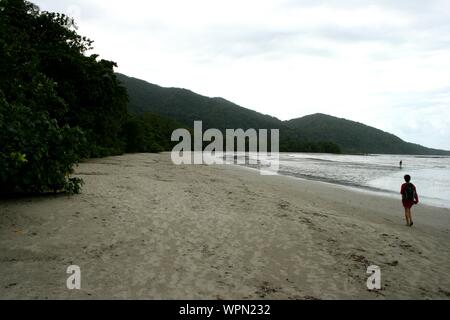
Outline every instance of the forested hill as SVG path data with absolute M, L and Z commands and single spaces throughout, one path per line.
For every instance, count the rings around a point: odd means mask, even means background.
M 280 150 L 287 152 L 313 152 L 340 153 L 339 147 L 335 144 L 325 140 L 318 140 L 310 141 L 302 138 L 291 128 L 277 118 L 244 108 L 222 98 L 209 98 L 185 89 L 173 88 L 164 88 L 142 80 L 116 73 L 119 82 L 127 89 L 129 100 L 128 109 L 131 114 L 139 115 L 146 112 L 151 112 L 172 119 L 189 127 L 193 127 L 194 121 L 202 120 L 204 129 L 215 128 L 222 130 L 229 129 L 247 129 L 251 128 L 258 129 L 280 129 Z
M 204 127 L 221 129 L 234 128 L 241 128 L 245 129 L 252 128 L 283 128 L 290 130 L 279 119 L 250 110 L 239 106 L 222 98 L 210 98 L 195 93 L 189 90 L 176 88 L 164 88 L 141 80 L 116 73 L 118 79 L 127 89 L 129 97 L 129 103 L 128 108 L 131 113 L 139 114 L 145 112 L 151 112 L 165 116 L 176 120 L 189 126 L 193 126 L 194 121 L 199 120 L 203 121 Z
M 416 144 L 408 143 L 393 135 L 362 124 L 321 114 L 318 114 L 283 122 L 276 118 L 246 109 L 221 98 L 208 98 L 185 89 L 171 88 L 165 88 L 134 78 L 129 77 L 122 74 L 117 74 L 118 79 L 127 89 L 129 97 L 128 107 L 130 112 L 137 114 L 150 111 L 176 120 L 188 126 L 192 126 L 195 120 L 203 120 L 205 128 L 216 128 L 220 129 L 231 128 L 280 128 L 281 150 L 286 151 L 338 152 L 353 153 L 409 154 L 430 154 L 443 155 L 450 154 L 448 151 L 430 149 Z M 313 144 L 321 144 L 321 148 Z
M 344 153 L 364 153 L 387 154 L 409 154 L 432 155 L 450 155 L 450 151 L 439 150 L 427 148 L 419 145 L 406 142 L 394 135 L 366 125 L 360 123 L 323 114 L 315 114 L 284 122 L 290 127 L 295 130 L 298 134 L 308 139 L 328 140 L 338 144 Z

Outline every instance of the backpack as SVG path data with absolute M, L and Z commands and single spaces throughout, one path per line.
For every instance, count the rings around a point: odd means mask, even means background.
M 407 183 L 404 190 L 403 197 L 404 200 L 415 200 L 415 192 L 414 187 L 412 183 Z

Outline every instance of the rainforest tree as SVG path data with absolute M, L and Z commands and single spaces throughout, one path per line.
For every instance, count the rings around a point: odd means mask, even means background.
M 73 21 L 63 14 L 42 12 L 31 2 L 20 0 L 0 0 L 0 190 L 4 192 L 25 191 L 37 192 L 58 191 L 78 192 L 81 180 L 69 178 L 73 167 L 81 158 L 119 154 L 125 150 L 125 143 L 121 136 L 122 127 L 127 119 L 127 97 L 126 90 L 118 84 L 114 72 L 115 62 L 100 60 L 97 55 L 87 54 L 92 48 L 92 41 L 77 34 Z

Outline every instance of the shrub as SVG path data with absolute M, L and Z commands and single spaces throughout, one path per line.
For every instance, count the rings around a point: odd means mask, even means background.
M 83 132 L 78 128 L 60 127 L 55 119 L 50 119 L 46 111 L 34 111 L 30 108 L 25 106 L 8 104 L 4 99 L 0 97 L 0 191 L 9 193 L 18 191 L 31 192 L 63 191 L 71 193 L 78 193 L 83 180 L 69 177 L 73 171 L 72 166 L 79 161 L 79 154 L 81 146 L 85 143 Z

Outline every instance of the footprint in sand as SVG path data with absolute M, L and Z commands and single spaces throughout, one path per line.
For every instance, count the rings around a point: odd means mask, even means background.
M 282 210 L 289 210 L 290 208 L 290 203 L 286 201 L 280 201 L 278 204 L 278 208 Z
M 353 261 L 364 264 L 365 265 L 370 265 L 369 261 L 368 260 L 365 256 L 355 254 L 351 254 L 350 257 Z
M 318 212 L 312 211 L 304 211 L 306 210 L 302 211 L 304 214 L 313 216 L 315 217 L 328 218 L 329 216 Z
M 266 296 L 277 293 L 282 288 L 276 288 L 272 286 L 269 282 L 264 282 L 259 286 L 258 286 L 256 291 L 254 292 L 261 298 L 266 298 Z
M 396 248 L 400 248 L 407 251 L 421 255 L 423 253 L 422 252 L 413 247 L 413 246 L 405 241 L 400 239 L 398 236 L 394 236 L 386 234 L 381 234 L 384 239 L 384 240 L 389 242 L 389 247 Z

